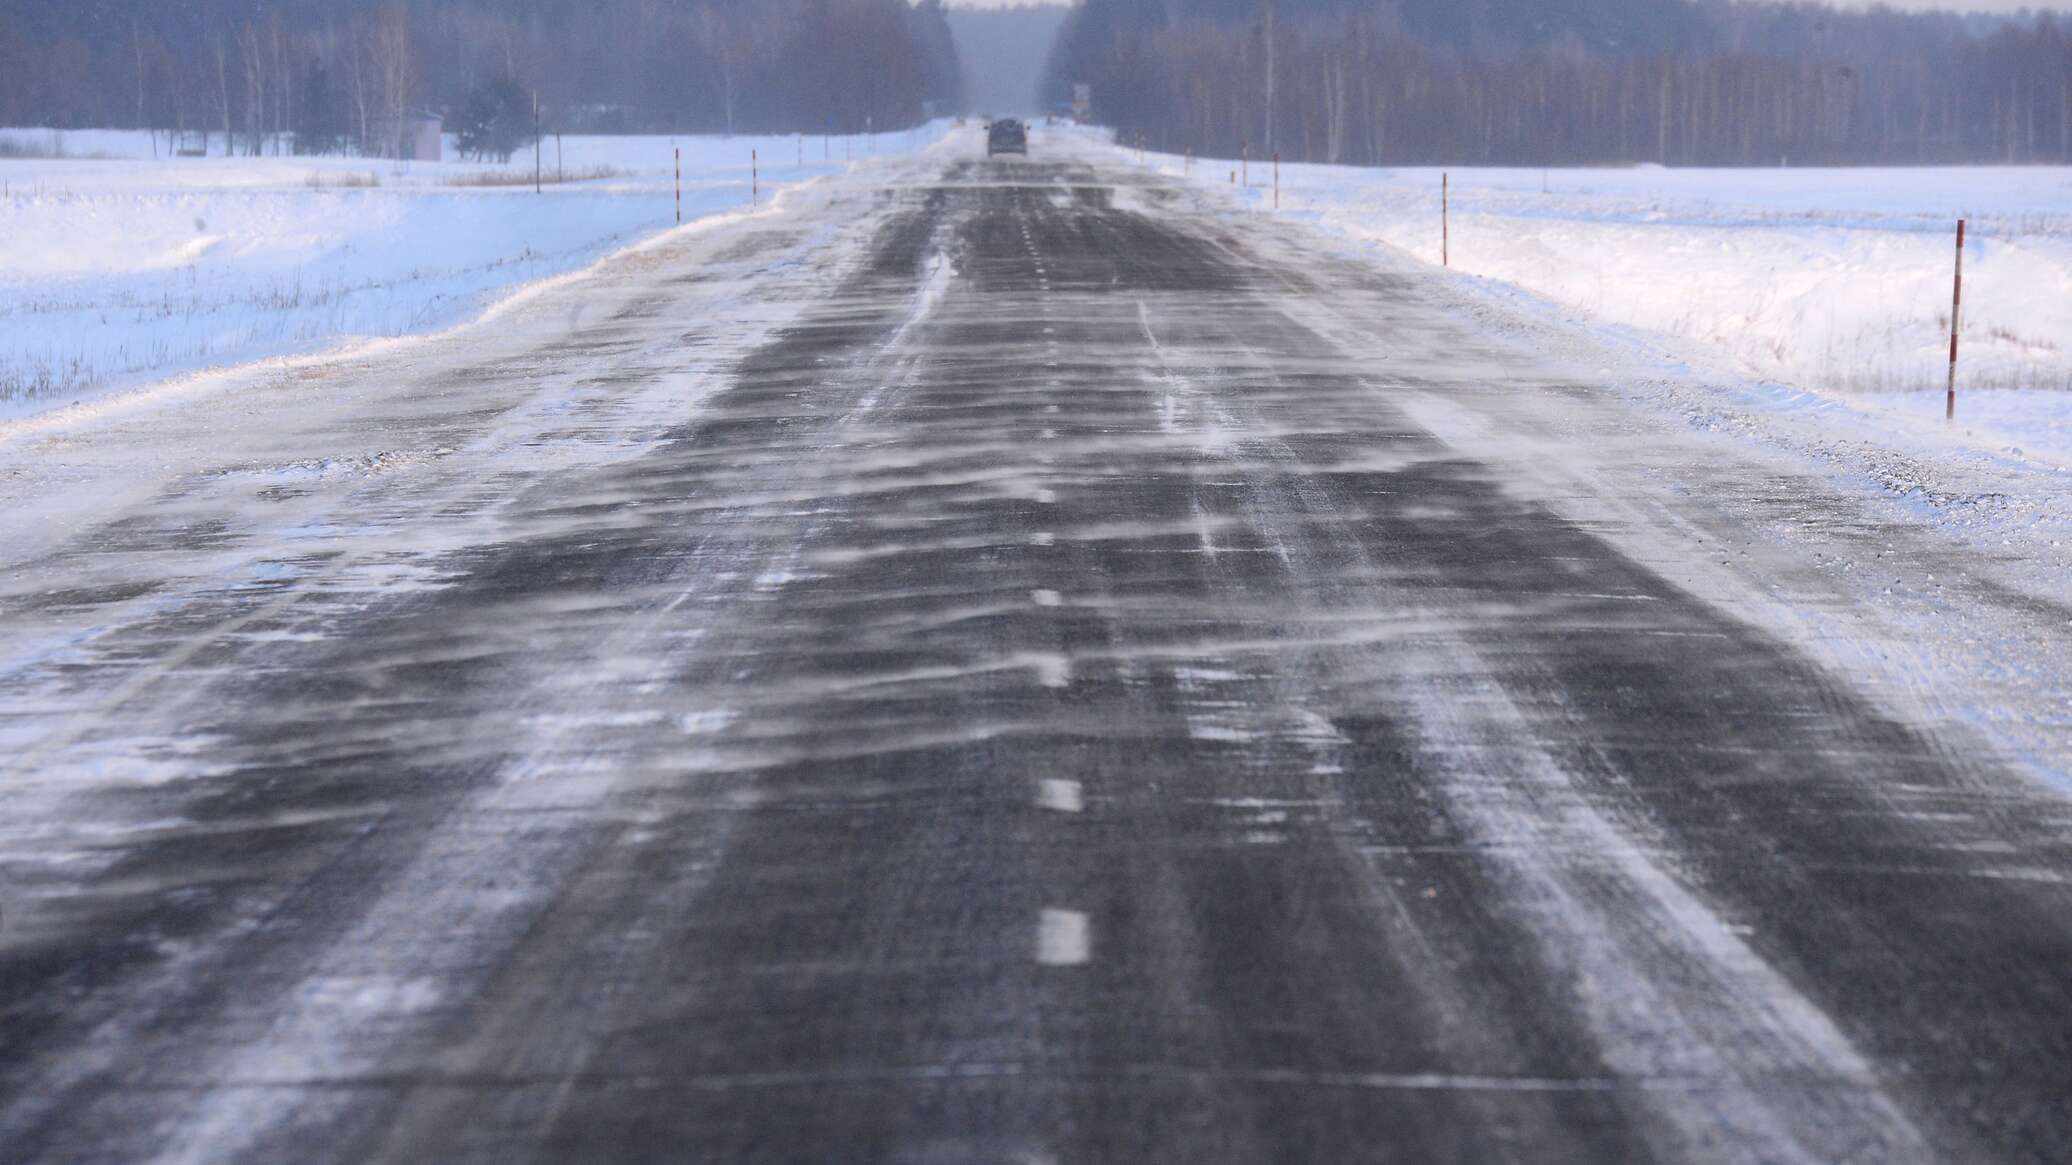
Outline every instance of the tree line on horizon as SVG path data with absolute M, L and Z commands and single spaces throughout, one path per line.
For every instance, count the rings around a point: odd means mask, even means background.
M 1091 86 L 1094 120 L 1159 149 L 1345 164 L 1613 164 L 1722 165 L 2072 162 L 2072 26 L 2047 13 L 1996 19 L 1878 9 L 1846 11 L 1805 4 L 1675 0 L 1081 0 L 1053 52 L 1046 78 L 1046 100 L 1062 108 L 1077 82 Z
M 514 91 L 537 96 L 549 132 L 857 132 L 905 128 L 956 108 L 963 80 L 941 0 L 491 0 L 0 0 L 0 126 L 156 129 L 214 152 L 393 153 L 400 149 L 412 114 L 471 116 L 489 99 L 504 114 Z

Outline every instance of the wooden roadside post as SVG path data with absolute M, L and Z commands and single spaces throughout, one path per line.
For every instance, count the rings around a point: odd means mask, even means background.
M 1442 267 L 1450 267 L 1450 173 L 1442 173 Z
M 1966 220 L 1960 219 L 1957 225 L 1955 261 L 1955 279 L 1953 293 L 1953 304 L 1950 319 L 1950 349 L 1946 409 L 1946 421 L 1953 421 L 1955 413 L 1963 278 L 1963 263 L 1966 232 Z

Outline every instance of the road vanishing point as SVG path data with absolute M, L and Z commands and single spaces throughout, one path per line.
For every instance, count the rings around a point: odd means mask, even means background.
M 1751 532 L 1776 517 L 1927 563 L 1948 552 L 1815 473 L 1648 414 L 1574 370 L 1560 319 L 1506 325 L 1448 275 L 1138 167 L 1124 151 L 1037 133 L 1031 159 L 987 161 L 974 135 L 787 191 L 779 204 L 671 232 L 453 331 L 182 384 L 17 442 L 0 464 L 39 467 L 0 517 L 0 1160 L 31 1163 L 992 1162 L 2049 1162 L 2072 1154 L 2072 819 L 2065 797 L 1791 612 L 1844 606 L 1829 578 Z

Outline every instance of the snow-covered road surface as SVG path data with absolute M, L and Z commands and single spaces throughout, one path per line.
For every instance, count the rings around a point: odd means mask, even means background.
M 970 135 L 800 191 L 780 213 L 670 236 L 450 334 L 143 396 L 0 434 L 0 1138 L 10 1161 L 2046 1161 L 2072 1140 L 2063 1079 L 2072 1033 L 2072 818 L 2058 779 L 2071 746 L 2072 609 L 2036 575 L 2064 515 L 2043 505 L 1983 557 L 1933 507 L 1873 472 L 1729 425 L 1698 432 L 1674 392 L 1608 391 L 1588 333 L 1494 314 L 1412 263 L 1342 257 L 1311 227 L 1242 215 L 1090 143 L 1038 135 L 1030 162 L 985 162 Z M 1944 462 L 1903 458 L 1910 481 L 1993 472 L 2020 488 L 2048 467 Z

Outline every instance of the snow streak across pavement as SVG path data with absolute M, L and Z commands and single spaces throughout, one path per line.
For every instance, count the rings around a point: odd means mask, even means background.
M 1002 1161 L 2046 1161 L 2072 1142 L 2072 819 L 2062 796 L 1904 675 L 1843 667 L 1878 641 L 1775 611 L 1855 612 L 1826 576 L 1747 543 L 1766 506 L 1917 563 L 1949 550 L 1811 471 L 1646 419 L 1448 302 L 1416 266 L 1336 259 L 1301 226 L 1234 219 L 1099 145 L 1037 138 L 1033 161 L 983 162 L 969 136 L 797 192 L 781 211 L 670 236 L 466 329 L 351 359 L 268 369 L 0 437 L 0 1143 L 9 1162 Z M 2005 589 L 2005 618 L 2063 661 L 2067 610 Z M 1547 457 L 1557 420 L 1576 456 Z

